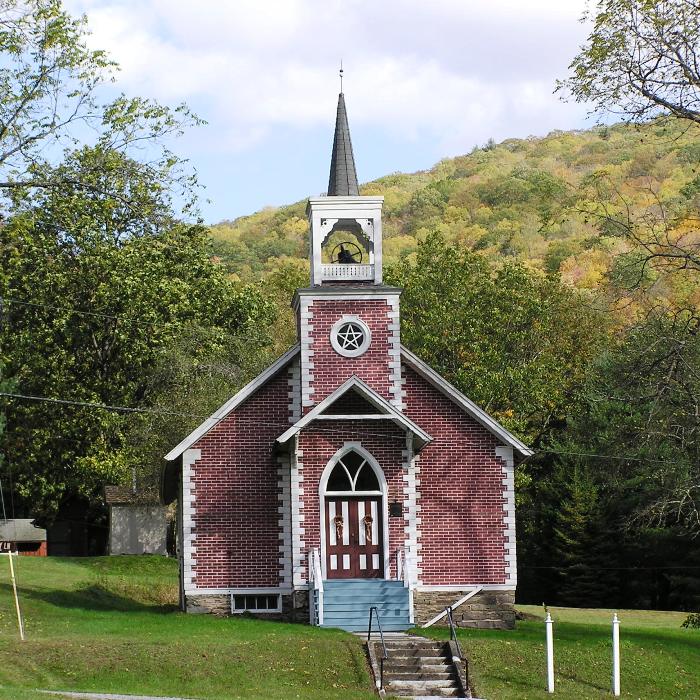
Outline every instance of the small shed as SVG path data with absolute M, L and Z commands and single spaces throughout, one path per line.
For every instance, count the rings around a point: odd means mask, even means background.
M 47 534 L 45 529 L 35 526 L 33 519 L 8 519 L 10 520 L 0 521 L 0 541 L 12 543 L 13 549 L 22 555 L 33 556 L 47 556 Z
M 167 516 L 167 508 L 160 504 L 158 496 L 148 492 L 136 491 L 127 486 L 105 486 L 105 501 L 109 509 L 109 555 L 128 554 L 166 554 Z

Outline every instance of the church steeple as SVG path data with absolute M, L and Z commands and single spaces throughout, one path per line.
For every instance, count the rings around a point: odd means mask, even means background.
M 358 183 L 345 103 L 344 95 L 341 91 L 338 98 L 337 112 L 328 191 L 328 196 L 359 196 Z
M 335 284 L 346 283 L 356 285 L 382 285 L 382 229 L 381 214 L 383 197 L 375 195 L 360 197 L 342 86 L 338 101 L 336 124 L 328 191 L 326 196 L 309 198 L 307 208 L 310 230 L 311 285 L 318 286 L 327 283 Z

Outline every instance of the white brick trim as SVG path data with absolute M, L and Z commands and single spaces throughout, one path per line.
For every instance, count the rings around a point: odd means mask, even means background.
M 183 587 L 185 595 L 197 591 L 195 576 L 196 556 L 196 547 L 195 518 L 196 512 L 193 464 L 201 458 L 201 449 L 186 449 L 182 456 L 182 530 L 183 540 L 182 544 L 183 556 Z
M 312 334 L 313 328 L 312 320 L 313 318 L 313 310 L 312 312 L 313 299 L 304 297 L 300 299 L 299 318 L 299 330 L 301 351 L 300 362 L 301 394 L 301 404 L 302 408 L 314 405 L 312 394 L 314 390 L 312 386 L 313 380 L 313 348 L 312 350 L 313 338 Z
M 166 455 L 165 459 L 169 461 L 176 459 L 195 444 L 222 420 L 231 413 L 234 409 L 248 398 L 273 377 L 299 352 L 299 346 L 296 345 L 286 352 L 258 376 L 246 385 Z
M 290 424 L 296 423 L 301 417 L 301 377 L 300 362 L 299 358 L 295 358 L 290 364 L 288 370 L 288 394 L 289 402 L 288 406 L 289 414 L 289 420 Z
M 304 510 L 303 465 L 302 459 L 303 454 L 299 449 L 298 436 L 295 436 L 292 444 L 290 466 L 290 497 L 291 519 L 291 545 L 292 567 L 292 586 L 296 588 L 306 583 L 305 528 L 303 527 L 304 517 L 303 508 Z
M 506 580 L 506 585 L 517 586 L 517 578 L 516 538 L 515 505 L 514 460 L 512 447 L 498 446 L 495 450 L 496 456 L 502 460 L 503 484 L 503 491 L 504 503 L 503 508 L 504 514 L 503 518 L 504 528 L 503 532 L 505 540 L 504 549 L 504 556 Z
M 389 392 L 393 395 L 391 401 L 394 406 L 399 410 L 405 409 L 402 373 L 400 331 L 400 323 L 399 296 L 387 298 L 387 304 L 389 308 L 387 315 L 389 319 L 388 332 L 389 377 L 390 385 Z
M 419 481 L 418 476 L 420 468 L 418 463 L 419 459 L 414 453 L 412 436 L 406 435 L 406 448 L 402 451 L 403 463 L 403 470 L 404 518 L 405 522 L 404 531 L 405 535 L 404 539 L 408 564 L 412 567 L 416 577 L 416 583 L 420 583 L 422 569 L 420 565 L 422 560 L 420 553 L 421 545 L 420 540 L 421 534 L 418 513 L 420 509 L 418 502 L 421 494 L 418 489 Z
M 279 517 L 278 521 L 279 531 L 278 537 L 280 541 L 279 546 L 279 577 L 280 585 L 284 587 L 291 587 L 292 579 L 292 539 L 291 484 L 290 459 L 288 453 L 277 456 L 278 470 L 278 509 Z

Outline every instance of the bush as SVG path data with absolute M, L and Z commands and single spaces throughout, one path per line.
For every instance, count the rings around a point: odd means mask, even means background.
M 700 629 L 700 613 L 690 613 L 687 617 L 681 626 L 684 628 L 689 628 Z

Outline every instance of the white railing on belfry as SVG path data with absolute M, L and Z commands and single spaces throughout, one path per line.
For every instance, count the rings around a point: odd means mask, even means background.
M 321 267 L 322 280 L 346 280 L 350 281 L 354 280 L 361 281 L 374 280 L 374 265 L 370 264 L 323 264 Z
M 309 606 L 310 624 L 318 626 L 323 625 L 323 584 L 321 567 L 319 550 L 316 548 L 309 550 L 308 557 L 309 598 Z

